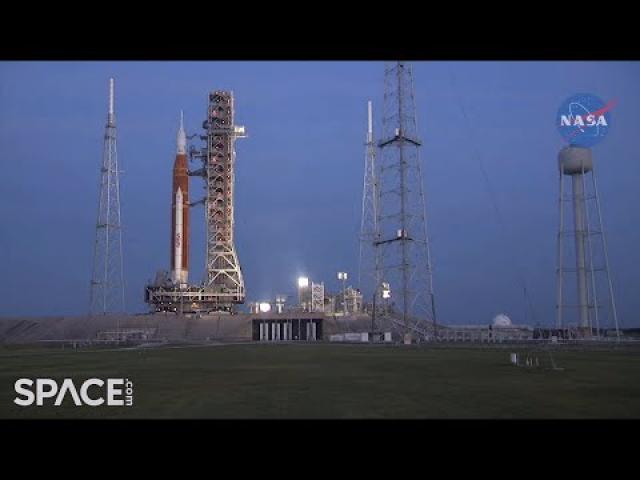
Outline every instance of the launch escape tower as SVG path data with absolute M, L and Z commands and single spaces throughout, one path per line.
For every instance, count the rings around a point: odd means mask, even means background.
M 620 335 L 611 279 L 609 272 L 609 262 L 591 149 L 570 144 L 559 152 L 559 221 L 557 261 L 557 328 L 577 327 L 581 337 L 601 336 L 601 326 L 607 325 L 615 327 L 616 336 Z M 573 212 L 573 227 L 565 225 L 565 211 L 570 205 Z M 567 177 L 571 179 L 571 191 L 569 195 L 565 195 L 565 185 Z M 575 268 L 565 264 L 566 257 L 573 257 L 575 261 Z M 598 298 L 598 286 L 606 292 L 607 299 Z M 567 277 L 575 275 L 575 284 L 566 284 Z M 565 237 L 573 237 L 573 242 L 565 242 Z
M 378 145 L 380 154 L 374 183 L 377 197 L 374 245 L 376 249 L 375 280 L 381 284 L 376 286 L 375 295 L 383 306 L 381 321 L 388 320 L 392 326 L 404 333 L 406 342 L 410 342 L 413 335 L 425 338 L 437 335 L 430 252 L 428 236 L 421 164 L 419 153 L 421 142 L 418 137 L 412 70 L 411 65 L 401 62 L 386 65 L 382 133 Z
M 114 107 L 114 78 L 109 80 L 109 99 L 107 121 L 105 129 L 103 158 L 100 173 L 100 187 L 92 276 L 90 288 L 90 315 L 114 313 L 123 313 L 125 309 L 122 246 L 122 230 L 121 226 L 119 176 L 116 142 L 116 125 Z
M 172 272 L 170 277 L 161 271 L 153 285 L 148 285 L 145 291 L 145 301 L 156 310 L 183 312 L 188 311 L 213 311 L 233 313 L 235 305 L 244 303 L 245 297 L 244 282 L 234 243 L 234 217 L 235 139 L 245 137 L 245 128 L 234 124 L 234 93 L 227 91 L 214 91 L 209 94 L 207 117 L 203 123 L 204 135 L 197 135 L 205 144 L 199 149 L 193 146 L 188 149 L 190 160 L 202 160 L 202 168 L 192 171 L 186 170 L 186 136 L 182 124 L 178 134 L 178 145 L 174 176 L 172 220 Z M 205 278 L 201 285 L 187 284 L 189 225 L 188 207 L 204 204 L 206 227 L 206 255 Z M 203 177 L 205 184 L 205 198 L 188 204 L 188 176 Z M 176 206 L 184 204 L 184 209 Z

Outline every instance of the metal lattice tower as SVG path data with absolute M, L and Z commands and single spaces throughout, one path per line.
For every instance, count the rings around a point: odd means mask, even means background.
M 209 295 L 215 298 L 214 302 L 223 310 L 232 310 L 232 305 L 244 303 L 245 297 L 244 282 L 234 243 L 234 198 L 235 164 L 236 156 L 235 139 L 245 137 L 245 128 L 234 124 L 234 99 L 232 91 L 215 91 L 210 93 L 207 120 L 202 124 L 207 133 L 199 138 L 206 141 L 206 146 L 199 152 L 192 149 L 190 153 L 192 157 L 199 157 L 203 162 L 203 168 L 190 174 L 203 176 L 206 183 L 205 211 L 206 221 L 206 269 L 204 285 Z
M 376 276 L 389 285 L 392 293 L 390 306 L 386 309 L 387 315 L 394 325 L 401 328 L 410 339 L 413 332 L 425 338 L 436 331 L 435 307 L 432 280 L 432 274 L 421 163 L 419 153 L 421 143 L 418 137 L 412 70 L 411 65 L 401 62 L 386 65 L 382 134 L 379 142 L 380 154 L 378 177 L 377 225 L 379 239 L 373 243 L 378 248 L 379 261 Z
M 122 235 L 120 203 L 119 173 L 117 156 L 116 135 L 116 126 L 114 108 L 114 79 L 111 77 L 109 85 L 109 103 L 106 128 L 105 129 L 103 160 L 100 172 L 99 201 L 96 231 L 93 267 L 90 294 L 90 315 L 125 312 L 122 246 Z
M 609 272 L 609 262 L 591 149 L 573 145 L 561 149 L 559 156 L 559 226 L 557 241 L 557 327 L 577 327 L 581 336 L 592 337 L 594 330 L 599 337 L 602 325 L 614 326 L 618 339 L 620 334 L 612 284 Z M 572 211 L 573 226 L 566 226 L 565 221 L 565 212 L 570 206 Z M 571 194 L 565 195 L 565 185 L 567 178 L 571 178 Z M 598 290 L 606 292 L 606 301 L 598 297 Z M 566 283 L 567 278 L 575 276 L 575 281 L 573 285 Z M 573 257 L 574 265 L 568 265 L 567 257 Z M 573 241 L 565 242 L 565 237 L 573 237 Z
M 324 303 L 324 291 L 325 293 L 323 281 L 319 283 L 311 282 L 311 307 L 310 311 L 315 312 L 324 312 L 325 308 Z
M 364 179 L 363 183 L 362 206 L 360 237 L 360 246 L 358 280 L 361 292 L 369 299 L 381 281 L 375 276 L 379 269 L 375 267 L 379 260 L 376 255 L 378 250 L 373 243 L 378 239 L 377 216 L 377 203 L 378 199 L 376 169 L 376 146 L 374 142 L 372 112 L 372 102 L 368 101 L 368 125 L 365 146 Z

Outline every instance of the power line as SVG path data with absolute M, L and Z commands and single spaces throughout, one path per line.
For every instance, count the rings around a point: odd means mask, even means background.
M 486 189 L 493 209 L 504 238 L 509 237 L 508 232 L 508 228 L 498 204 L 497 196 L 492 186 L 489 175 L 486 169 L 476 142 L 471 125 L 471 121 L 463 102 L 455 81 L 455 76 L 450 66 L 448 64 L 448 71 L 450 75 L 451 85 L 453 91 L 455 95 L 463 117 L 471 147 L 473 157 L 480 169 L 484 183 Z M 512 263 L 515 267 L 517 278 L 521 285 L 526 304 L 530 310 L 533 323 L 536 324 L 536 316 L 532 301 L 531 301 L 523 270 L 516 257 L 511 253 L 511 259 Z

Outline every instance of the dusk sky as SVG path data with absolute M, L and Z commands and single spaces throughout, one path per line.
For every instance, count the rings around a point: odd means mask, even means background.
M 0 285 L 3 295 L 0 316 L 78 315 L 87 314 L 109 77 L 115 77 L 122 211 L 127 311 L 145 312 L 144 285 L 159 269 L 169 270 L 171 178 L 180 109 L 184 109 L 187 134 L 199 133 L 206 114 L 208 92 L 217 88 L 235 91 L 236 123 L 246 127 L 249 138 L 237 140 L 235 238 L 249 301 L 269 299 L 280 293 L 294 295 L 297 277 L 303 273 L 333 291 L 341 288 L 335 272 L 344 271 L 357 278 L 367 99 L 372 99 L 378 132 L 383 91 L 384 62 L 0 62 L 0 154 L 3 180 L 0 184 Z M 515 322 L 554 324 L 558 178 L 557 153 L 564 143 L 555 126 L 555 115 L 563 100 L 576 93 L 590 92 L 605 100 L 617 99 L 609 134 L 593 149 L 619 318 L 623 327 L 640 326 L 640 214 L 639 128 L 633 116 L 640 112 L 640 62 L 414 62 L 414 73 L 432 258 L 439 321 L 454 324 L 484 324 L 503 311 Z M 191 281 L 201 281 L 204 273 L 204 208 L 192 208 Z M 202 179 L 191 178 L 191 201 L 204 196 Z M 534 307 L 535 319 L 525 312 L 522 277 Z M 502 221 L 492 203 L 492 190 Z

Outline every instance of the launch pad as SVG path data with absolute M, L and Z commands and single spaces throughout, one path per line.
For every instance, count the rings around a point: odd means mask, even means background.
M 199 160 L 203 163 L 202 168 L 192 171 L 187 169 L 186 135 L 182 123 L 178 133 L 176 158 L 173 174 L 172 225 L 172 268 L 170 278 L 163 272 L 159 272 L 155 282 L 145 287 L 145 301 L 153 311 L 196 312 L 221 312 L 234 313 L 235 305 L 245 303 L 244 282 L 234 242 L 235 139 L 245 137 L 245 127 L 235 125 L 233 92 L 217 90 L 209 93 L 207 118 L 203 123 L 204 135 L 198 135 L 205 144 L 199 149 L 192 146 L 188 151 L 190 161 Z M 204 203 L 206 226 L 206 268 L 204 282 L 200 285 L 188 284 L 189 208 Z M 197 202 L 189 203 L 189 176 L 203 177 L 207 196 Z
M 179 286 L 175 285 L 160 286 L 158 285 L 148 285 L 145 290 L 145 302 L 154 308 L 154 312 L 196 313 L 205 312 L 234 313 L 233 304 L 230 300 L 229 295 L 224 292 L 218 291 L 214 291 L 210 288 L 196 285 Z

